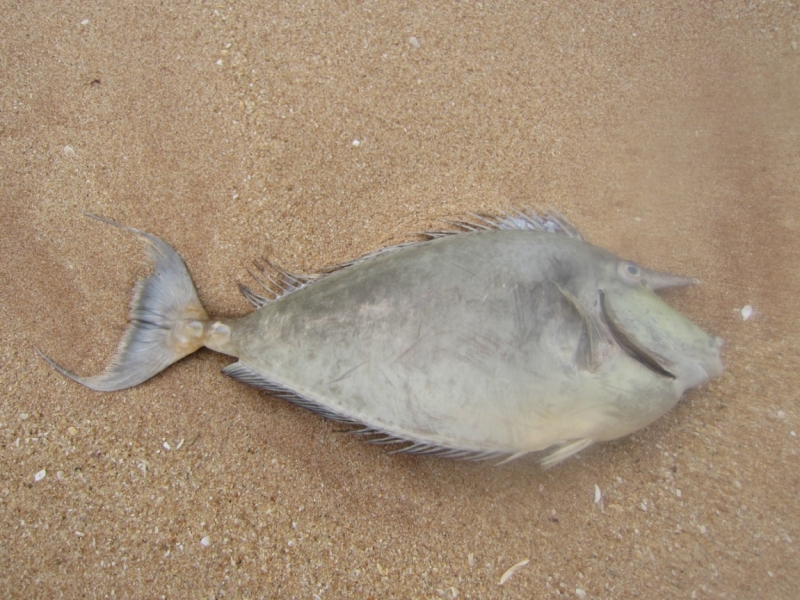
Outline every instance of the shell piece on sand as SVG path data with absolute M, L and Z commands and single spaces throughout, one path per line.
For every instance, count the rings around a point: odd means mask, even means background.
M 504 572 L 501 577 L 499 581 L 499 585 L 503 585 L 520 569 L 528 565 L 530 561 L 527 558 L 515 564 Z

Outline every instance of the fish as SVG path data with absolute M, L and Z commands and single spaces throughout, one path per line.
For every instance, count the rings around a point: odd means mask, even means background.
M 240 318 L 210 318 L 201 303 L 185 262 L 169 244 L 152 234 L 98 216 L 88 215 L 132 233 L 144 243 L 153 266 L 150 274 L 135 285 L 129 323 L 111 363 L 102 374 L 84 377 L 74 374 L 40 352 L 41 357 L 63 375 L 96 391 L 113 392 L 140 384 L 203 346 L 238 359 L 221 371 L 226 375 L 353 428 L 346 429 L 372 443 L 393 445 L 395 452 L 459 458 L 512 460 L 536 452 L 543 467 L 550 468 L 594 444 L 624 437 L 652 423 L 676 405 L 685 391 L 722 374 L 721 339 L 702 330 L 659 297 L 656 290 L 695 285 L 699 280 L 649 269 L 587 242 L 574 226 L 554 210 L 542 215 L 525 207 L 495 214 L 475 213 L 423 234 L 416 240 L 383 248 L 359 258 L 309 275 L 295 275 L 267 261 L 253 263 L 257 290 L 240 284 L 240 289 L 256 310 Z

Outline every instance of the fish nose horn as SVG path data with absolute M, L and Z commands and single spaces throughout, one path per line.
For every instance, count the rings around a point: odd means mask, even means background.
M 645 269 L 642 277 L 642 281 L 649 289 L 654 290 L 677 287 L 684 287 L 691 286 L 701 283 L 697 278 L 685 277 L 664 272 L 654 271 L 656 270 Z

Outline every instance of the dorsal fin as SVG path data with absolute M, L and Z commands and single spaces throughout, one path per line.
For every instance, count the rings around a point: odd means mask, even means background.
M 462 219 L 444 219 L 453 229 L 434 230 L 418 233 L 419 239 L 415 241 L 408 241 L 380 248 L 355 259 L 323 268 L 318 274 L 293 274 L 275 265 L 268 260 L 253 261 L 257 273 L 247 269 L 255 281 L 266 291 L 266 295 L 258 294 L 243 284 L 239 284 L 240 291 L 254 306 L 258 308 L 298 290 L 335 272 L 371 259 L 411 246 L 448 236 L 481 231 L 517 229 L 558 234 L 583 241 L 583 238 L 576 228 L 554 209 L 548 207 L 548 212 L 542 216 L 528 207 L 520 207 L 501 212 L 495 215 L 487 213 L 471 213 Z
M 544 232 L 559 234 L 583 241 L 583 238 L 579 231 L 560 214 L 552 208 L 548 208 L 548 212 L 542 215 L 527 207 L 513 208 L 495 215 L 487 213 L 470 213 L 465 219 L 445 220 L 448 224 L 457 228 L 454 232 L 448 230 L 428 232 L 422 234 L 432 238 L 461 233 L 491 230 L 503 230 L 514 229 Z
M 267 292 L 267 296 L 257 294 L 245 285 L 239 284 L 240 291 L 253 305 L 259 308 L 275 300 L 304 287 L 321 277 L 317 275 L 305 275 L 293 274 L 275 265 L 268 260 L 264 259 L 260 261 L 253 261 L 256 272 L 248 269 L 248 274 Z

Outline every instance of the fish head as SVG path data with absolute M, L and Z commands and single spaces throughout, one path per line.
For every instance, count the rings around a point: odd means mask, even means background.
M 610 265 L 598 286 L 599 310 L 601 319 L 607 332 L 624 352 L 658 375 L 672 379 L 681 392 L 722 373 L 723 367 L 719 354 L 724 340 L 708 334 L 671 307 L 653 291 L 660 289 L 695 285 L 697 280 L 648 269 L 629 261 L 616 259 L 616 265 Z

